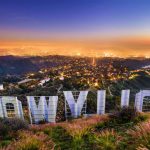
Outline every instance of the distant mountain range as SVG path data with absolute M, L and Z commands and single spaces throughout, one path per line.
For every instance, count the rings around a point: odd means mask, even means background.
M 51 67 L 55 65 L 56 63 L 51 61 L 51 60 L 53 57 L 54 56 L 44 57 L 38 57 L 40 56 L 34 57 L 28 57 L 12 56 L 0 56 L 0 75 L 13 74 L 18 75 L 23 74 L 29 72 L 35 72 L 41 69 L 42 68 Z
M 51 56 L 41 56 L 29 57 L 11 56 L 0 56 L 0 75 L 8 75 L 6 74 L 15 75 L 21 75 L 25 73 L 31 72 L 35 72 L 41 69 L 42 68 L 48 68 L 57 66 L 61 66 L 66 64 L 71 63 L 75 60 L 74 57 L 53 55 Z M 115 65 L 115 63 L 117 64 L 124 65 L 132 69 L 138 69 L 139 67 L 143 67 L 147 65 L 150 65 L 150 59 L 140 58 L 130 58 L 126 59 L 118 58 L 96 58 L 99 60 L 96 62 L 104 63 L 104 65 L 106 61 L 112 61 L 112 59 Z M 85 58 L 87 59 L 87 63 L 91 61 L 91 58 Z M 84 58 L 78 58 L 78 57 L 75 59 L 86 59 Z
M 19 57 L 9 56 L 1 56 L 0 59 L 0 75 L 13 74 L 20 75 L 18 74 L 23 74 L 30 71 L 37 71 L 38 69 L 37 65 L 33 64 L 30 59 L 30 58 Z

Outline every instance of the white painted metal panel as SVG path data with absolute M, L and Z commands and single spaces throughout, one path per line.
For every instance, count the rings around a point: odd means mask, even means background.
M 4 117 L 4 113 L 2 103 L 2 97 L 0 97 L 0 117 L 3 118 Z
M 46 121 L 48 122 L 52 122 L 52 123 L 56 122 L 55 119 L 56 121 L 57 108 L 58 100 L 58 96 L 49 96 L 49 99 L 47 104 L 46 99 L 45 100 L 46 107 L 45 108 L 46 112 L 45 110 Z
M 84 104 L 87 98 L 88 91 L 80 91 L 78 97 L 76 101 L 75 100 L 73 95 L 73 91 L 64 91 L 64 95 L 67 102 L 70 108 L 72 116 L 73 117 L 77 118 L 77 117 L 81 115 L 81 112 Z
M 122 90 L 121 95 L 121 107 L 127 106 L 125 107 L 129 106 L 129 100 L 130 94 L 130 90 Z
M 106 90 L 100 90 L 98 91 L 97 92 L 97 114 L 105 114 L 105 108 L 106 94 Z
M 35 123 L 39 123 L 37 122 L 42 121 L 45 119 L 44 116 L 44 102 L 43 102 L 41 97 L 31 96 L 29 96 L 27 97 L 29 105 L 28 103 L 28 105 L 30 110 L 31 116 Z
M 142 112 L 143 102 L 144 97 L 149 96 L 150 96 L 150 90 L 141 90 L 140 92 L 136 94 L 135 99 L 135 106 L 137 110 Z
M 8 114 L 8 110 L 6 109 L 6 105 L 10 104 L 13 105 L 12 113 L 13 111 L 15 116 L 13 117 L 17 117 L 23 119 L 24 117 L 23 116 L 22 103 L 16 98 L 18 97 L 8 96 L 2 96 L 0 100 L 0 116 L 3 117 L 9 117 Z M 9 112 L 11 110 L 10 108 Z
M 27 99 L 28 100 L 29 112 L 31 123 L 32 123 L 33 119 L 35 123 L 39 123 L 39 121 L 44 121 L 42 120 L 49 122 L 55 122 L 56 118 L 57 105 L 58 101 L 58 96 L 48 96 L 50 97 L 44 96 L 38 96 L 40 97 L 32 96 L 28 96 Z M 38 98 L 38 102 L 36 102 L 36 98 Z

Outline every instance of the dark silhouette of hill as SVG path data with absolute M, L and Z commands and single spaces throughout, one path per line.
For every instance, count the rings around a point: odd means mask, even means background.
M 30 59 L 22 57 L 6 56 L 1 56 L 0 59 L 0 74 L 2 75 L 11 74 L 15 74 L 17 75 L 26 73 L 32 71 L 37 71 L 39 69 L 37 65 L 33 64 Z
M 21 75 L 30 72 L 35 72 L 41 69 L 42 68 L 49 68 L 58 66 L 62 66 L 70 63 L 71 65 L 74 60 L 75 62 L 75 57 L 63 56 L 54 55 L 50 56 L 41 56 L 27 57 L 13 56 L 9 55 L 7 56 L 0 56 L 0 75 L 5 75 L 9 74 L 14 75 Z M 126 66 L 132 70 L 135 69 L 137 69 L 146 65 L 150 65 L 150 59 L 140 58 L 130 58 L 126 59 L 118 58 L 97 58 L 97 65 L 103 64 L 104 66 L 106 62 L 112 62 L 113 60 L 114 67 L 117 66 L 115 67 L 122 65 L 122 66 Z M 87 58 L 86 59 L 87 63 L 91 62 L 91 58 Z M 79 58 L 79 56 L 77 59 L 81 60 L 86 58 Z

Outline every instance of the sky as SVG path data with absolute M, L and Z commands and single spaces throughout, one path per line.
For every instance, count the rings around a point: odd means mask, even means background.
M 66 55 L 99 56 L 117 56 L 119 57 L 140 56 L 150 57 L 150 0 L 0 0 L 0 55 L 51 55 L 55 54 Z

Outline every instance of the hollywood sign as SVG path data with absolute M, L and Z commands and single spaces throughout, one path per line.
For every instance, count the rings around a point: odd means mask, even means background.
M 27 100 L 29 112 L 30 119 L 31 123 L 32 123 L 34 119 L 34 123 L 39 123 L 39 121 L 44 120 L 47 122 L 51 122 L 54 123 L 56 118 L 58 100 L 58 96 L 27 96 Z M 7 117 L 17 117 L 23 119 L 24 119 L 23 111 L 21 102 L 16 98 L 18 97 L 8 96 L 3 96 L 1 97 L 0 98 L 0 117 L 4 118 Z M 73 91 L 63 91 L 65 98 L 65 102 L 69 107 L 71 114 L 72 118 L 76 118 L 81 115 L 81 112 L 84 105 L 87 99 L 88 91 L 79 91 L 79 94 L 75 96 L 73 95 Z M 97 114 L 105 114 L 105 109 L 106 91 L 104 90 L 98 90 L 97 93 Z M 135 99 L 135 107 L 138 111 L 142 111 L 144 97 L 150 96 L 150 90 L 141 90 L 140 92 L 136 94 Z M 122 90 L 121 95 L 121 107 L 125 106 L 129 106 L 129 104 L 130 90 Z

